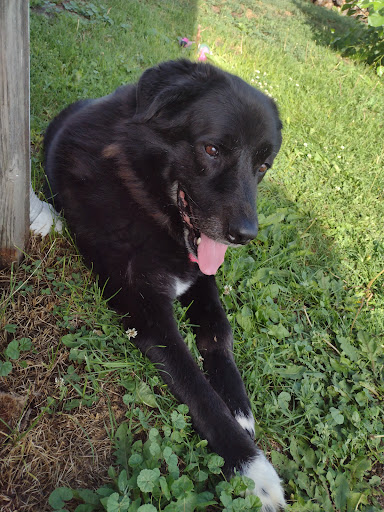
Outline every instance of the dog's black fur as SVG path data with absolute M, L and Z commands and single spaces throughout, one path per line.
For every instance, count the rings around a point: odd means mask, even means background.
M 276 511 L 285 505 L 277 475 L 253 442 L 253 418 L 249 401 L 232 353 L 233 341 L 230 327 L 220 303 L 214 277 L 215 268 L 207 270 L 197 252 L 198 239 L 205 236 L 219 244 L 237 245 L 246 243 L 257 235 L 256 194 L 258 185 L 271 165 L 281 145 L 281 124 L 276 106 L 272 100 L 237 77 L 206 64 L 197 64 L 182 60 L 162 64 L 146 71 L 137 84 L 121 87 L 110 95 L 100 99 L 80 101 L 68 107 L 50 124 L 45 137 L 46 169 L 55 208 L 63 211 L 83 255 L 99 276 L 113 307 L 124 315 L 123 325 L 137 329 L 136 344 L 156 365 L 172 393 L 189 407 L 195 428 L 225 460 L 225 472 L 229 475 L 237 470 L 253 478 L 265 511 Z M 173 316 L 172 302 L 177 296 L 183 305 L 189 305 L 188 314 L 196 330 L 197 344 L 203 358 L 205 375 L 199 368 L 185 345 Z M 209 254 L 208 258 L 217 267 L 220 261 Z

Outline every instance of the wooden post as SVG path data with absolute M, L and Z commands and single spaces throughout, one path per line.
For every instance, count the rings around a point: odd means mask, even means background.
M 29 2 L 25 0 L 0 0 L 0 268 L 19 261 L 28 238 L 29 230 L 30 145 L 29 126 Z

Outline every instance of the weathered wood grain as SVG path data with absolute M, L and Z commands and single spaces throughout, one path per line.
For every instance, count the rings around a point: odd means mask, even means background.
M 20 260 L 29 232 L 29 191 L 30 171 L 29 136 L 29 2 L 25 0 L 0 0 L 0 267 L 9 266 L 12 262 Z

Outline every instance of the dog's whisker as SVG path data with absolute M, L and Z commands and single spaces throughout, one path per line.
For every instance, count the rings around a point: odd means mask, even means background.
M 193 198 L 188 195 L 187 197 L 189 202 L 193 204 L 198 208 L 199 208 L 198 204 L 197 203 Z

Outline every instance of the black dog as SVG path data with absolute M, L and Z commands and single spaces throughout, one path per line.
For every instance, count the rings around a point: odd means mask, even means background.
M 83 255 L 99 275 L 114 308 L 123 314 L 125 328 L 134 327 L 137 331 L 136 344 L 157 366 L 169 388 L 180 401 L 188 405 L 196 430 L 225 461 L 224 472 L 230 476 L 235 470 L 255 480 L 255 495 L 260 497 L 264 512 L 274 512 L 284 507 L 284 498 L 279 479 L 274 469 L 254 443 L 254 421 L 249 401 L 232 353 L 233 343 L 231 329 L 220 303 L 214 277 L 227 247 L 245 244 L 256 237 L 258 229 L 256 206 L 257 187 L 272 163 L 281 145 L 281 123 L 273 101 L 237 77 L 206 64 L 197 64 L 182 60 L 163 64 L 145 71 L 137 85 L 128 85 L 101 99 L 80 101 L 68 107 L 49 126 L 45 139 L 46 169 L 56 209 L 62 209 Z M 196 325 L 197 344 L 203 358 L 205 375 L 199 368 L 185 345 L 173 316 L 172 302 L 177 296 L 183 305 L 190 305 L 188 312 L 192 324 Z

